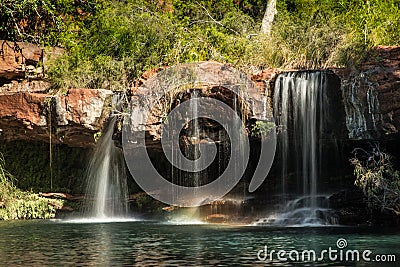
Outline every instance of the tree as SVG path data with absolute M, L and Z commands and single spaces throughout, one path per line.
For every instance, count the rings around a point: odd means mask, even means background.
M 270 0 L 270 1 L 267 6 L 262 22 L 261 31 L 263 34 L 270 35 L 272 27 L 272 24 L 274 20 L 275 14 L 277 13 L 276 6 L 276 0 Z
M 397 215 L 400 215 L 400 172 L 395 169 L 391 161 L 392 159 L 390 155 L 384 152 L 380 151 L 379 147 L 376 145 L 370 153 L 362 149 L 355 150 L 355 157 L 350 160 L 355 169 L 354 172 L 356 176 L 355 185 L 362 189 L 368 200 L 370 208 L 380 208 L 384 210 L 388 210 L 393 212 Z M 362 151 L 361 159 L 357 158 L 357 152 Z

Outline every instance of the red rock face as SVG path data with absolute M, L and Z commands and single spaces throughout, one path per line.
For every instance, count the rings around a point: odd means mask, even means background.
M 272 82 L 276 76 L 277 75 L 283 71 L 279 69 L 268 68 L 270 69 L 263 70 L 255 74 L 251 75 L 251 79 L 260 89 L 260 91 L 265 92 L 270 88 L 270 82 Z
M 367 81 L 374 84 L 378 95 L 379 104 L 379 112 L 382 116 L 382 121 L 381 130 L 387 133 L 398 133 L 400 129 L 400 47 L 387 47 L 381 46 L 376 49 L 376 57 L 362 65 L 362 70 L 370 74 L 367 78 Z
M 8 41 L 0 40 L 1 48 L 0 46 L 1 51 L 0 70 L 0 77 L 8 79 L 24 78 L 27 65 L 31 65 L 36 66 L 41 59 L 44 51 L 37 46 L 33 44 L 20 42 L 13 43 Z
M 46 120 L 43 115 L 43 108 L 47 95 L 43 94 L 37 94 L 33 93 L 21 92 L 22 93 L 8 94 L 0 95 L 0 117 L 5 118 L 17 118 L 25 125 L 29 128 L 32 128 L 32 126 L 46 126 Z
M 400 129 L 400 47 L 394 47 L 380 46 L 369 53 L 366 59 L 358 69 L 346 70 L 335 70 L 342 80 L 343 101 L 346 107 L 347 125 L 349 132 L 349 137 L 356 139 L 365 139 L 390 137 L 388 134 L 398 133 Z
M 58 125 L 67 125 L 70 123 L 83 125 L 83 126 L 93 130 L 101 129 L 103 121 L 100 119 L 108 115 L 104 109 L 103 111 L 105 98 L 112 96 L 112 91 L 101 89 L 94 90 L 81 88 L 79 89 L 69 89 L 67 95 L 60 94 L 55 97 L 59 104 L 57 107 Z
M 101 130 L 110 110 L 112 92 L 107 90 L 70 89 L 67 94 L 59 93 L 55 95 L 48 94 L 51 85 L 43 79 L 48 60 L 61 54 L 63 50 L 58 48 L 44 49 L 32 44 L 16 42 L 0 41 L 0 140 L 39 140 L 48 141 L 51 131 L 53 142 L 63 143 L 73 146 L 90 146 L 94 144 L 93 134 Z M 333 71 L 341 78 L 343 100 L 346 110 L 346 124 L 349 131 L 349 139 L 365 139 L 391 136 L 386 134 L 398 133 L 400 128 L 400 47 L 385 47 L 381 46 L 372 51 L 358 69 L 342 69 Z M 248 94 L 255 103 L 261 103 L 266 95 L 271 97 L 275 78 L 283 70 L 275 69 L 266 69 L 250 77 L 256 86 L 249 86 Z M 233 70 L 230 66 L 211 61 L 198 64 L 198 71 L 202 72 L 211 81 L 217 77 L 222 77 L 220 83 L 225 84 L 231 84 L 229 78 Z M 134 83 L 130 93 L 136 97 L 151 98 L 152 88 L 143 88 L 143 82 L 154 78 L 165 67 L 153 69 L 146 72 Z M 154 136 L 158 131 L 159 123 L 154 123 L 148 131 Z M 159 121 L 161 113 L 152 117 Z M 272 107 L 272 99 L 268 98 L 270 107 Z M 185 69 L 185 64 L 179 68 Z M 261 114 L 254 114 L 256 118 Z M 209 90 L 211 98 L 213 93 Z
M 57 57 L 63 53 L 64 49 L 55 47 L 44 49 L 34 44 L 21 42 L 13 42 L 2 40 L 0 40 L 0 91 L 15 90 L 15 88 L 8 89 L 11 87 L 16 87 L 16 80 L 22 81 L 27 78 L 35 80 L 44 78 L 44 73 L 48 68 L 48 61 Z M 36 81 L 30 81 L 30 83 L 34 83 Z M 4 88 L 3 84 L 7 84 Z
M 146 134 L 153 140 L 160 140 L 162 123 L 166 116 L 165 112 L 170 110 L 169 104 L 161 97 L 165 95 L 172 95 L 172 104 L 186 100 L 185 93 L 189 93 L 191 89 L 201 90 L 201 97 L 207 97 L 217 99 L 228 105 L 233 102 L 233 92 L 235 92 L 240 96 L 238 106 L 243 107 L 241 112 L 244 117 L 249 118 L 259 119 L 271 114 L 265 114 L 264 99 L 264 94 L 265 88 L 258 87 L 246 76 L 234 69 L 232 66 L 212 61 L 183 64 L 165 69 L 161 73 L 159 68 L 147 72 L 139 79 L 138 86 L 131 91 L 133 95 L 131 104 L 138 110 L 137 114 L 144 110 L 150 114 L 145 123 L 143 123 L 143 117 L 137 118 L 137 126 L 135 123 L 133 131 L 137 131 L 144 124 L 146 128 Z M 259 75 L 258 80 L 259 84 L 264 84 L 263 78 L 268 79 L 273 74 L 273 70 Z M 217 107 L 207 107 L 208 110 L 215 108 L 214 114 L 218 114 Z
M 76 89 L 70 89 L 67 95 L 63 95 L 59 94 L 53 95 L 42 93 L 16 92 L 0 94 L 0 140 L 37 140 L 49 142 L 51 133 L 53 143 L 62 143 L 71 146 L 82 147 L 86 147 L 94 145 L 94 139 L 93 134 L 101 130 L 108 115 L 110 99 L 112 92 L 108 90 Z
M 94 145 L 94 133 L 101 131 L 110 109 L 112 91 L 107 90 L 71 89 L 66 93 L 49 94 L 50 84 L 43 79 L 43 75 L 49 60 L 63 53 L 63 49 L 57 48 L 43 49 L 33 44 L 18 42 L 0 41 L 1 46 L 0 75 L 0 140 L 37 140 L 49 142 L 51 137 L 52 143 L 62 143 L 71 146 L 85 147 Z

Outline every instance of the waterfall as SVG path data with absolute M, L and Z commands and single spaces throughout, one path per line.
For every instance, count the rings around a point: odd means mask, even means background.
M 127 202 L 128 198 L 126 169 L 122 150 L 117 147 L 113 138 L 114 128 L 118 118 L 115 114 L 111 114 L 108 125 L 97 143 L 86 172 L 87 185 L 86 186 L 86 206 L 85 217 L 97 219 L 102 219 L 123 218 L 127 216 L 128 211 Z M 118 111 L 118 106 L 121 102 L 118 95 L 113 96 L 113 104 Z
M 276 80 L 273 99 L 274 103 L 274 116 L 279 129 L 278 136 L 278 158 L 281 165 L 281 210 L 279 215 L 270 218 L 275 224 L 331 224 L 334 220 L 326 219 L 328 210 L 329 210 L 324 202 L 324 197 L 318 194 L 318 183 L 321 149 L 320 140 L 329 107 L 326 98 L 327 79 L 324 72 L 291 72 L 280 74 Z M 293 196 L 297 197 L 293 201 Z
M 200 142 L 200 134 L 198 108 L 199 108 L 197 102 L 193 102 L 192 109 L 192 116 L 193 120 L 192 129 L 192 139 L 194 144 L 193 149 L 193 158 L 194 158 L 192 171 L 193 170 L 197 170 L 199 168 L 199 164 L 197 160 L 200 156 L 199 146 Z M 195 171 L 193 174 L 193 185 L 197 187 L 199 184 L 200 175 L 199 171 Z M 199 97 L 199 93 L 197 90 L 193 90 L 191 94 L 191 99 L 195 99 Z
M 187 187 L 200 187 L 216 180 L 225 172 L 231 157 L 231 142 L 235 142 L 242 146 L 243 144 L 235 140 L 240 140 L 240 134 L 245 134 L 240 123 L 233 121 L 226 120 L 226 124 L 221 124 L 201 115 L 206 113 L 205 109 L 214 108 L 197 101 L 193 101 L 188 109 L 175 114 L 168 121 L 171 125 L 180 120 L 184 121 L 184 125 L 181 132 L 172 131 L 167 133 L 171 135 L 180 135 L 180 144 L 172 144 L 168 149 L 166 153 L 170 153 L 171 162 L 172 166 L 170 171 L 171 181 L 180 185 Z M 228 214 L 217 214 L 218 209 L 206 209 L 201 207 L 187 208 L 182 208 L 174 207 L 172 212 L 168 215 L 170 223 L 197 223 L 210 220 L 219 220 L 216 218 L 227 220 L 233 214 L 229 214 L 228 210 L 224 209 L 223 212 Z M 183 93 L 180 97 L 186 101 L 200 99 L 208 93 L 194 87 L 192 90 Z M 175 167 L 182 159 L 178 154 L 180 149 L 185 158 L 191 161 L 188 166 L 188 170 L 183 170 Z M 236 113 L 239 113 L 240 104 L 236 95 L 232 94 L 229 104 Z M 206 194 L 198 194 L 194 192 L 192 197 L 201 203 L 208 203 L 210 195 Z M 240 171 L 240 162 L 234 162 L 232 165 L 232 175 L 227 179 L 235 179 L 235 175 Z M 215 206 L 220 206 L 225 202 L 224 197 L 206 205 L 208 207 Z M 209 158 L 214 158 L 209 165 L 205 164 Z M 177 199 L 180 195 L 174 191 L 173 196 Z M 228 136 L 228 129 L 235 133 L 231 136 Z M 237 147 L 237 151 L 241 153 L 241 147 Z M 200 167 L 207 166 L 203 169 Z

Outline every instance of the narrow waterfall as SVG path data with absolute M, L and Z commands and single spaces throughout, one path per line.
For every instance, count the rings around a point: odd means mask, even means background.
M 197 160 L 200 156 L 199 146 L 200 142 L 200 134 L 198 108 L 199 108 L 197 102 L 193 102 L 192 109 L 192 115 L 193 119 L 192 128 L 192 139 L 194 144 L 193 149 L 193 157 L 194 159 L 192 171 L 198 169 L 199 165 L 199 164 Z M 193 174 L 193 185 L 197 187 L 199 184 L 200 173 L 196 170 Z M 191 99 L 195 99 L 199 97 L 199 93 L 197 90 L 193 90 L 191 94 Z
M 280 74 L 276 80 L 273 99 L 274 103 L 274 116 L 279 129 L 278 136 L 278 158 L 281 165 L 281 209 L 280 214 L 272 218 L 273 223 L 290 225 L 295 224 L 331 224 L 334 220 L 327 220 L 329 210 L 324 197 L 318 194 L 318 183 L 321 149 L 320 140 L 329 106 L 326 102 L 326 97 L 327 80 L 324 72 L 291 72 Z
M 85 215 L 90 217 L 102 219 L 105 218 L 110 218 L 125 217 L 127 214 L 127 180 L 125 170 L 124 160 L 122 150 L 116 147 L 112 138 L 117 117 L 113 116 L 110 120 L 107 128 L 99 140 L 87 170 L 87 185 L 86 192 L 88 200 L 87 203 L 88 207 Z
M 128 208 L 127 203 L 128 197 L 126 168 L 122 150 L 116 146 L 113 136 L 115 126 L 118 120 L 118 117 L 114 111 L 111 114 L 106 128 L 98 141 L 94 150 L 86 172 L 86 207 L 84 217 L 87 218 L 104 220 L 111 219 L 126 218 L 128 213 Z M 114 110 L 120 110 L 123 96 L 115 93 L 112 100 L 112 106 Z

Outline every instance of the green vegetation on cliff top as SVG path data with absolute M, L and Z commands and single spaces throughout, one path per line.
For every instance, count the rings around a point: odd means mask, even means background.
M 49 78 L 57 88 L 77 87 L 104 88 L 119 90 L 126 88 L 144 71 L 157 66 L 205 60 L 213 60 L 230 63 L 246 72 L 268 67 L 297 68 L 323 68 L 329 66 L 345 66 L 357 64 L 370 48 L 379 45 L 400 45 L 400 0 L 277 0 L 277 12 L 270 37 L 260 34 L 260 28 L 267 1 L 257 0 L 216 0 L 212 1 L 198 0 L 135 0 L 117 1 L 95 0 L 91 1 L 57 0 L 5 0 L 0 5 L 0 39 L 35 42 L 47 46 L 61 45 L 67 49 L 67 54 L 55 61 L 48 73 Z

